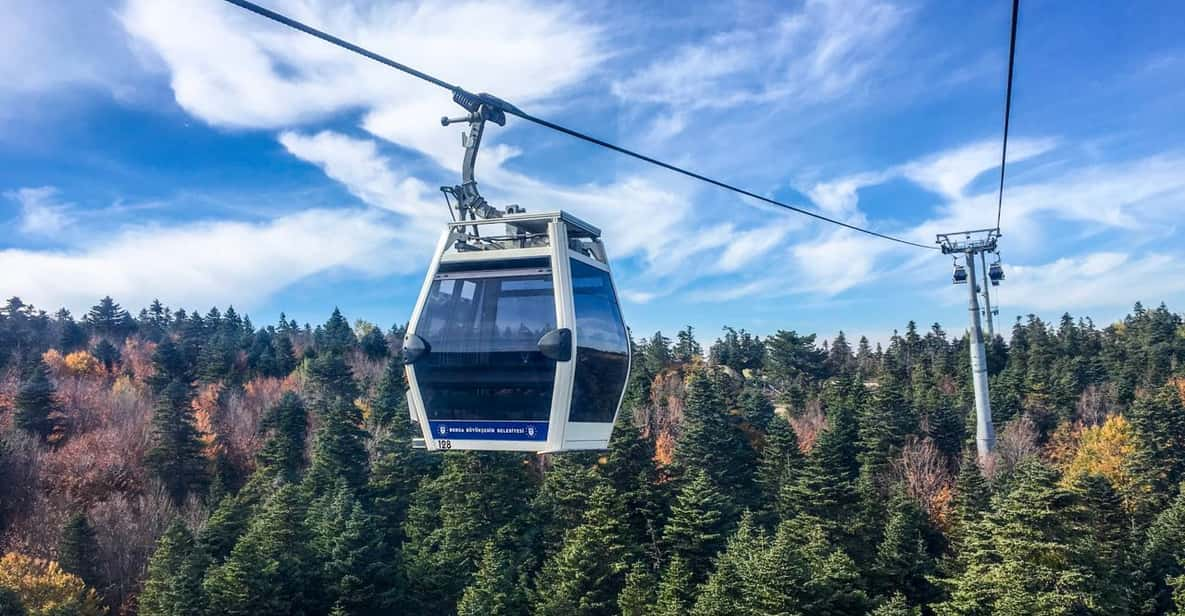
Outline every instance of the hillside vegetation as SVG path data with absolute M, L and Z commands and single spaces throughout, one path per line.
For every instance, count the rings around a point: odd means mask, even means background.
M 966 338 L 910 324 L 885 347 L 782 330 L 764 339 L 726 327 L 706 353 L 691 329 L 637 340 L 629 389 L 609 451 L 538 456 L 499 453 L 430 454 L 413 449 L 398 351 L 402 330 L 349 321 L 337 310 L 316 328 L 286 320 L 261 328 L 233 309 L 175 313 L 156 301 L 133 317 L 107 297 L 78 320 L 65 310 L 49 316 L 13 297 L 0 311 L 0 614 L 234 614 L 843 615 L 1185 614 L 1185 326 L 1180 315 L 1136 305 L 1129 317 L 1103 328 L 1067 315 L 1054 325 L 1031 316 L 988 345 L 992 405 L 999 438 L 994 458 L 977 464 Z

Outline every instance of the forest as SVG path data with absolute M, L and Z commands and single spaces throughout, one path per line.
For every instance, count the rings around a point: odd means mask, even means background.
M 175 312 L 157 301 L 133 315 L 108 296 L 77 318 L 63 308 L 52 315 L 12 297 L 0 310 L 0 614 L 193 616 L 222 614 L 849 615 L 1185 614 L 1185 321 L 1166 307 L 1136 307 L 1122 320 L 1099 327 L 1088 318 L 1019 319 L 987 346 L 997 445 L 991 459 L 976 460 L 967 336 L 910 323 L 884 344 L 781 330 L 766 337 L 727 327 L 701 344 L 694 329 L 637 338 L 627 394 L 608 450 L 541 456 L 482 452 L 429 453 L 413 448 L 399 352 L 403 329 L 350 320 L 336 309 L 322 325 L 301 325 L 281 314 L 275 325 L 259 326 L 233 308 Z

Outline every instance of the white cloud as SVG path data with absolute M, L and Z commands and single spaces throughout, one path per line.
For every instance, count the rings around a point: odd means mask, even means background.
M 456 131 L 442 129 L 435 120 L 458 110 L 445 91 L 304 34 L 276 26 L 238 8 L 217 2 L 162 3 L 149 0 L 131 0 L 120 15 L 127 30 L 160 56 L 169 69 L 177 102 L 187 111 L 215 125 L 250 128 L 289 128 L 348 110 L 362 111 L 362 126 L 375 135 L 425 153 L 446 166 L 456 165 Z M 587 75 L 603 58 L 598 29 L 584 22 L 579 10 L 571 6 L 516 0 L 495 2 L 413 3 L 379 4 L 365 7 L 309 0 L 275 2 L 273 8 L 360 45 L 474 90 L 496 90 L 499 95 L 522 105 L 542 101 Z
M 19 290 L 24 300 L 48 309 L 60 306 L 81 311 L 99 297 L 111 295 L 132 306 L 145 304 L 158 296 L 177 306 L 204 306 L 224 303 L 234 297 L 235 304 L 250 308 L 280 289 L 311 275 L 340 268 L 370 276 L 406 270 L 419 263 L 398 240 L 397 228 L 376 210 L 308 210 L 262 223 L 227 222 L 195 223 L 172 227 L 143 226 L 129 228 L 100 243 L 70 251 L 9 249 L 0 251 L 0 288 Z
M 0 100 L 12 95 L 25 97 L 71 85 L 81 85 L 110 91 L 117 95 L 129 94 L 136 74 L 134 57 L 120 36 L 110 9 L 106 3 L 87 2 L 57 3 L 34 0 L 6 0 L 3 7 L 4 18 L 0 20 Z
M 905 165 L 896 172 L 923 187 L 951 199 L 962 198 L 967 185 L 986 171 L 999 168 L 1000 152 L 1000 142 L 994 139 L 988 139 L 949 150 Z M 1008 156 L 1008 163 L 1017 163 L 1048 152 L 1056 146 L 1056 140 L 1049 138 L 1015 139 L 1011 141 Z
M 57 201 L 57 189 L 48 187 L 22 188 L 15 191 L 5 193 L 5 196 L 20 204 L 21 212 L 19 227 L 21 232 L 30 235 L 53 237 L 74 221 L 69 212 L 70 206 Z
M 1153 253 L 1138 257 L 1116 252 L 1096 252 L 1065 258 L 1039 265 L 1006 265 L 1006 286 L 1001 286 L 1010 304 L 1037 311 L 1081 313 L 1089 309 L 1108 308 L 1127 309 L 1137 300 L 1149 305 L 1178 300 L 1185 294 L 1185 254 Z
M 799 104 L 833 100 L 849 94 L 892 51 L 893 35 L 904 20 L 904 12 L 891 4 L 873 0 L 849 1 L 808 0 L 799 11 L 777 20 L 764 29 L 743 28 L 717 35 L 706 42 L 690 44 L 614 83 L 613 94 L 626 100 L 667 105 L 680 109 L 725 109 L 744 104 L 780 102 L 784 104 Z

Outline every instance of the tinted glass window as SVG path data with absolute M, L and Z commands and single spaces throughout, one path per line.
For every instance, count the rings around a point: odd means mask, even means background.
M 556 314 L 551 273 L 515 275 L 511 272 L 471 272 L 453 274 L 433 282 L 416 332 L 430 344 L 430 352 L 413 366 L 429 420 L 548 420 L 550 413 L 556 363 L 544 357 L 537 349 L 538 338 L 555 328 Z
M 628 342 L 626 330 L 608 273 L 585 263 L 572 259 L 573 290 L 577 335 L 576 370 L 570 421 L 581 422 L 612 422 L 628 375 Z

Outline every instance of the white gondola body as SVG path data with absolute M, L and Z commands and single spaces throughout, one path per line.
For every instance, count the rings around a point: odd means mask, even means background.
M 597 229 L 567 213 L 517 214 L 496 219 L 451 223 L 441 237 L 410 320 L 404 344 L 416 337 L 430 348 L 425 356 L 405 365 L 410 417 L 422 430 L 424 447 L 430 450 L 472 450 L 549 452 L 606 449 L 620 407 L 630 367 L 629 338 Z M 531 242 L 509 240 L 483 249 L 456 250 L 456 246 L 477 238 L 467 230 L 505 224 L 507 230 L 535 229 Z M 545 330 L 569 330 L 571 357 L 564 361 L 544 358 L 533 346 Z

